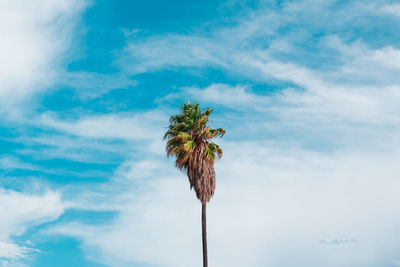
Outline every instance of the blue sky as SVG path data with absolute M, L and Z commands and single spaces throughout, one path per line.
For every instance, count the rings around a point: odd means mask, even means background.
M 225 128 L 228 133 L 218 142 L 224 150 L 224 157 L 216 163 L 217 181 L 216 194 L 208 206 L 209 261 L 211 266 L 338 267 L 400 267 L 398 196 L 400 165 L 400 101 L 400 3 L 396 1 L 333 1 L 329 0 L 273 1 L 168 1 L 2 0 L 0 7 L 0 266 L 169 266 L 174 267 L 201 266 L 200 205 L 184 174 L 174 168 L 173 159 L 166 159 L 162 137 L 171 115 L 186 101 L 199 101 L 202 107 L 214 107 L 212 126 Z

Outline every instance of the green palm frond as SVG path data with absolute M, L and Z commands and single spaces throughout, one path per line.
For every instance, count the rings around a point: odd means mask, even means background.
M 212 152 L 218 156 L 218 158 L 221 158 L 223 154 L 223 150 L 216 144 L 214 143 L 210 143 L 208 146 Z
M 214 129 L 207 127 L 202 134 L 206 139 L 211 139 L 217 136 L 218 136 L 222 137 L 225 133 L 225 130 L 221 128 L 215 129 Z
M 214 162 L 215 158 L 215 154 L 210 147 L 211 146 L 206 146 L 205 150 L 204 151 L 204 155 L 206 159 L 212 162 Z
M 167 153 L 167 156 L 173 156 L 179 153 L 182 149 L 182 145 L 178 143 L 174 142 L 171 142 L 171 144 L 167 145 L 166 149 Z
M 209 121 L 209 116 L 212 114 L 213 110 L 209 108 L 201 111 L 198 103 L 189 103 L 182 105 L 180 113 L 170 117 L 170 123 L 164 137 L 167 140 L 166 147 L 167 156 L 175 156 L 175 164 L 177 168 L 187 173 L 191 188 L 194 188 L 196 195 L 203 204 L 209 201 L 214 194 L 215 186 L 215 176 L 214 163 L 216 158 L 221 158 L 223 153 L 222 149 L 216 144 L 211 141 L 214 137 L 218 136 L 222 137 L 225 133 L 225 130 L 221 128 L 213 129 L 207 125 Z
M 208 117 L 213 111 L 213 109 L 209 108 L 205 109 L 202 113 L 202 116 L 207 116 Z
M 192 140 L 192 136 L 188 133 L 184 132 L 178 132 L 176 136 L 175 137 L 179 142 L 184 143 L 188 141 Z
M 194 140 L 188 140 L 183 146 L 186 152 L 190 153 L 193 152 L 196 146 L 196 144 Z
M 176 156 L 176 166 L 181 169 L 187 169 L 189 160 L 197 147 L 202 146 L 204 149 L 203 154 L 204 158 L 213 163 L 216 157 L 221 158 L 222 154 L 222 149 L 210 140 L 217 136 L 221 137 L 225 134 L 225 130 L 221 128 L 213 129 L 207 125 L 209 118 L 213 111 L 210 107 L 202 111 L 201 111 L 198 103 L 192 103 L 188 102 L 181 107 L 181 112 L 170 117 L 170 124 L 167 131 L 164 136 L 167 141 L 166 146 L 167 156 Z

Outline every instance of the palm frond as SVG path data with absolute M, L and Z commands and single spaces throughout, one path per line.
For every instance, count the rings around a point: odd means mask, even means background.
M 224 136 L 225 130 L 221 128 L 213 129 L 207 125 L 210 116 L 213 110 L 209 108 L 201 111 L 198 103 L 192 103 L 188 102 L 181 106 L 181 112 L 170 117 L 168 129 L 164 136 L 167 141 L 166 146 L 167 155 L 176 157 L 175 164 L 178 169 L 186 171 L 188 176 L 191 188 L 194 188 L 196 195 L 202 203 L 207 203 L 214 194 L 215 186 L 215 177 L 214 162 L 216 157 L 221 158 L 223 152 L 221 148 L 210 140 L 217 136 Z
M 215 154 L 214 153 L 210 147 L 209 145 L 207 146 L 206 147 L 204 151 L 204 154 L 205 158 L 211 162 L 214 162 L 215 158 Z
M 211 142 L 208 146 L 212 152 L 218 156 L 218 158 L 221 158 L 223 154 L 223 150 L 216 144 Z
M 209 127 L 207 127 L 202 134 L 206 139 L 211 139 L 217 136 L 218 136 L 222 137 L 225 133 L 226 132 L 223 128 L 213 129 Z

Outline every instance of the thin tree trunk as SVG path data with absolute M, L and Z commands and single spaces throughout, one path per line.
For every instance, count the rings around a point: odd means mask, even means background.
M 208 262 L 207 245 L 207 241 L 206 222 L 206 203 L 202 204 L 202 235 L 203 253 L 203 267 L 208 267 Z

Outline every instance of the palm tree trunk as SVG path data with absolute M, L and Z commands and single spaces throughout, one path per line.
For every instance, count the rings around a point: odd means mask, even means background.
M 202 235 L 203 253 L 203 267 L 208 267 L 208 262 L 207 245 L 207 241 L 206 222 L 206 203 L 202 204 Z

